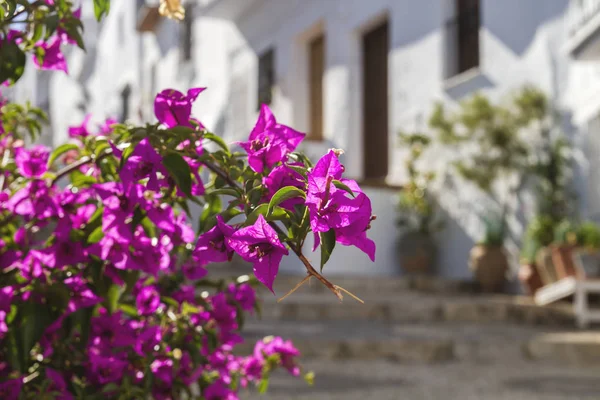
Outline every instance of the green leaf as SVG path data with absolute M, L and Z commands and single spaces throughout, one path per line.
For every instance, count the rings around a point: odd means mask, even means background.
M 274 194 L 269 203 L 267 215 L 271 214 L 274 208 L 284 201 L 292 198 L 299 197 L 306 198 L 305 192 L 298 188 L 293 186 L 287 186 L 280 189 Z
M 121 304 L 117 307 L 121 310 L 126 314 L 132 317 L 138 317 L 138 313 L 136 308 L 134 306 L 127 304 Z
M 71 184 L 76 187 L 79 187 L 92 184 L 97 183 L 97 179 L 95 177 L 87 175 L 78 170 L 74 170 L 76 171 L 71 172 L 70 177 Z
M 51 166 L 57 158 L 61 156 L 63 154 L 71 150 L 78 150 L 79 146 L 75 144 L 70 143 L 66 143 L 56 148 L 51 154 L 48 161 L 48 166 Z
M 10 308 L 10 310 L 7 316 L 6 317 L 6 321 L 4 321 L 8 324 L 11 324 L 15 317 L 16 317 L 18 310 L 17 306 L 14 304 L 12 304 Z
M 196 131 L 192 128 L 184 126 L 176 126 L 171 128 L 167 130 L 179 136 L 188 136 Z
M 116 284 L 112 284 L 109 288 L 107 295 L 106 302 L 107 308 L 111 314 L 117 310 L 120 297 L 124 290 L 124 288 Z
M 183 158 L 182 156 L 177 153 L 168 153 L 163 159 L 163 164 L 167 169 L 169 173 L 175 181 L 179 188 L 189 197 L 191 197 L 191 184 L 192 186 L 191 171 L 189 165 Z
M 314 384 L 315 373 L 313 371 L 309 371 L 304 375 L 304 379 L 306 383 L 310 386 L 313 386 Z
M 263 377 L 260 381 L 260 382 L 257 389 L 260 394 L 264 394 L 267 392 L 269 384 L 269 378 L 267 377 Z
M 332 182 L 336 188 L 343 190 L 350 194 L 352 197 L 356 197 L 352 189 L 345 184 L 338 180 L 333 180 Z
M 305 178 L 306 178 L 307 174 L 307 168 L 302 166 L 288 164 L 288 165 L 285 166 L 295 171 L 300 174 Z
M 335 246 L 336 242 L 336 237 L 335 232 L 332 228 L 328 231 L 319 233 L 321 244 L 320 243 L 321 251 L 321 261 L 320 268 L 322 272 L 324 266 L 329 259 Z
M 50 325 L 51 321 L 48 308 L 39 306 L 33 302 L 28 302 L 22 307 L 23 313 L 23 318 L 21 322 L 22 346 L 22 353 L 21 353 L 23 365 L 27 365 L 30 358 L 30 352 L 34 345 L 38 342 L 48 325 Z
M 94 13 L 97 20 L 99 21 L 101 20 L 103 16 L 108 15 L 110 8 L 110 0 L 94 0 Z
M 212 133 L 207 132 L 203 134 L 203 138 L 204 138 L 211 141 L 215 143 L 220 147 L 228 154 L 230 154 L 229 148 L 222 138 Z
M 20 343 L 21 338 L 14 329 L 9 329 L 8 333 L 8 337 L 6 338 L 7 346 L 7 358 L 13 370 L 25 372 L 26 366 L 21 362 L 20 351 L 21 348 Z
M 238 190 L 231 188 L 221 188 L 210 192 L 211 195 L 225 195 L 232 196 L 238 198 L 240 197 L 240 194 Z
M 253 210 L 247 218 L 245 222 L 245 226 L 251 225 L 255 223 L 259 216 L 259 215 L 263 215 L 267 221 L 284 220 L 290 219 L 287 210 L 280 207 L 275 207 L 269 215 L 267 215 L 268 209 L 268 204 L 261 204 Z
M 99 226 L 89 235 L 88 239 L 88 243 L 91 244 L 97 243 L 104 237 L 104 233 L 102 227 L 103 226 Z
M 207 203 L 205 205 L 202 213 L 199 220 L 199 228 L 201 232 L 205 232 L 214 226 L 215 221 L 213 217 L 221 211 L 221 200 L 218 196 L 206 195 L 205 199 Z
M 14 83 L 15 82 L 20 79 L 24 72 L 26 63 L 26 55 L 16 43 L 12 42 L 4 43 L 0 48 L 0 83 L 8 80 Z

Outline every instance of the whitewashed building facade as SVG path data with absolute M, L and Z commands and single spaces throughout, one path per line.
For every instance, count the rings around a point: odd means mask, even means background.
M 309 137 L 302 149 L 315 158 L 332 147 L 345 149 L 343 159 L 348 175 L 360 181 L 371 197 L 377 218 L 369 234 L 378 245 L 376 265 L 356 249 L 338 247 L 327 268 L 328 273 L 393 275 L 401 273 L 396 257 L 395 193 L 405 178 L 403 171 L 405 152 L 397 143 L 398 130 L 424 129 L 433 102 L 440 100 L 451 105 L 478 90 L 496 99 L 529 82 L 543 89 L 565 114 L 570 126 L 567 130 L 577 145 L 577 182 L 583 215 L 600 213 L 600 1 L 533 0 L 187 0 L 187 22 L 179 24 L 157 17 L 156 4 L 132 1 L 113 1 L 109 17 L 98 26 L 93 20 L 91 3 L 84 2 L 83 14 L 86 24 L 87 54 L 75 49 L 68 56 L 71 76 L 54 75 L 49 86 L 55 145 L 66 139 L 66 126 L 80 122 L 85 112 L 93 112 L 97 121 L 110 115 L 135 121 L 153 119 L 152 103 L 155 93 L 164 88 L 208 87 L 194 106 L 195 115 L 209 128 L 231 141 L 242 139 L 254 125 L 259 101 L 269 101 L 279 121 L 308 133 Z M 444 153 L 441 149 L 429 159 L 428 166 L 442 172 L 439 185 L 440 201 L 447 223 L 437 238 L 440 250 L 437 274 L 452 278 L 469 278 L 467 263 L 469 249 L 480 237 L 482 226 L 474 211 L 483 200 L 476 190 L 445 175 Z M 291 260 L 283 268 L 301 273 L 302 268 Z M 515 231 L 523 228 L 517 216 L 511 222 Z

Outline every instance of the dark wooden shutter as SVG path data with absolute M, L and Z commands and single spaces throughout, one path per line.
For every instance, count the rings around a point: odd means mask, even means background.
M 325 68 L 325 37 L 322 35 L 310 41 L 309 48 L 309 88 L 310 93 L 309 97 L 310 123 L 310 129 L 308 135 L 308 139 L 315 140 L 323 140 L 323 80 Z
M 193 20 L 194 14 L 192 6 L 187 6 L 185 12 L 185 16 L 184 20 L 180 23 L 180 34 L 181 32 L 180 41 L 180 45 L 182 57 L 183 61 L 191 60 L 192 56 L 192 48 L 193 26 Z
M 275 58 L 275 54 L 274 49 L 269 49 L 259 57 L 258 74 L 258 90 L 257 109 L 260 109 L 261 104 L 265 104 L 270 105 L 272 101 L 272 90 L 275 84 L 275 68 L 274 64 Z
M 466 71 L 479 65 L 479 39 L 480 17 L 480 4 L 479 0 L 457 0 L 456 5 L 456 13 L 458 52 L 458 73 Z
M 385 23 L 366 33 L 363 38 L 363 133 L 364 155 L 364 178 L 369 179 L 382 179 L 386 177 L 388 172 L 388 65 L 389 35 L 388 22 Z
M 130 104 L 131 88 L 129 84 L 127 84 L 121 92 L 121 104 L 122 108 L 121 113 L 121 121 L 119 122 L 124 122 L 129 118 L 130 114 Z

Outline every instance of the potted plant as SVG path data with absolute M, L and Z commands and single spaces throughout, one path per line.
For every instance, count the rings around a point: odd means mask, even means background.
M 572 276 L 578 276 L 579 274 L 575 266 L 573 259 L 573 253 L 578 243 L 578 228 L 574 223 L 568 220 L 565 220 L 558 224 L 555 231 L 555 240 L 551 247 L 552 259 L 556 272 L 557 278 L 561 279 Z
M 526 232 L 523 244 L 523 249 L 528 252 L 529 256 L 533 258 L 536 271 L 540 278 L 542 285 L 547 285 L 555 282 L 558 280 L 555 267 L 552 258 L 552 251 L 550 246 L 554 240 L 554 232 L 556 223 L 552 217 L 546 214 L 542 214 L 535 217 L 530 223 Z
M 530 295 L 534 295 L 536 291 L 544 285 L 541 275 L 536 264 L 536 256 L 542 247 L 542 243 L 535 229 L 538 224 L 539 216 L 528 227 L 522 243 L 520 263 L 518 274 L 518 278 L 525 292 Z
M 500 291 L 503 287 L 509 266 L 506 252 L 503 246 L 506 232 L 504 219 L 500 217 L 496 218 L 483 218 L 485 225 L 485 234 L 483 240 L 473 247 L 470 253 L 469 263 L 469 267 L 482 290 L 486 292 L 495 292 Z
M 424 151 L 430 143 L 430 138 L 421 134 L 409 134 L 399 133 L 400 141 L 410 147 L 410 156 L 407 161 L 406 165 L 409 181 L 399 192 L 398 205 L 400 233 L 397 249 L 401 268 L 408 274 L 425 274 L 431 272 L 434 264 L 437 251 L 432 234 L 441 228 L 442 224 L 437 216 L 435 201 L 429 189 L 430 185 L 435 178 L 435 174 L 431 172 L 422 172 L 417 167 L 417 163 Z
M 574 252 L 573 259 L 578 270 L 587 278 L 600 278 L 600 227 L 595 223 L 589 221 L 581 224 L 578 230 L 578 240 L 579 246 Z
M 429 121 L 430 127 L 436 131 L 439 139 L 444 144 L 453 147 L 452 154 L 456 154 L 458 158 L 451 163 L 459 176 L 478 187 L 502 211 L 495 222 L 486 221 L 486 240 L 475 247 L 471 253 L 471 268 L 484 288 L 496 289 L 502 286 L 508 266 L 502 244 L 505 237 L 511 234 L 506 223 L 507 217 L 511 210 L 510 205 L 519 202 L 519 193 L 525 185 L 531 162 L 529 141 L 524 139 L 524 134 L 536 127 L 547 112 L 547 100 L 541 91 L 526 86 L 505 104 L 493 104 L 485 95 L 477 94 L 462 102 L 456 112 L 449 114 L 441 103 L 437 104 Z M 480 260 L 489 259 L 495 260 L 490 264 Z M 487 268 L 491 268 L 489 273 L 483 272 Z M 497 280 L 492 282 L 492 277 Z

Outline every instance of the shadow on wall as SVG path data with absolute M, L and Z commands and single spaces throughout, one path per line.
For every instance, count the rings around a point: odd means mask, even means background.
M 469 253 L 475 242 L 467 233 L 463 227 L 447 210 L 440 208 L 439 211 L 440 218 L 444 221 L 444 229 L 436 235 L 436 242 L 438 250 L 434 273 L 437 276 L 443 276 L 448 278 L 461 279 L 470 279 L 472 275 L 468 267 Z
M 444 88 L 447 95 L 453 100 L 457 101 L 471 95 L 480 90 L 495 88 L 495 85 L 488 76 L 483 73 L 478 69 L 472 71 L 472 77 L 467 78 L 463 81 L 459 83 L 453 84 Z M 465 74 L 471 74 L 468 70 Z
M 516 54 L 521 55 L 528 48 L 535 36 L 538 27 L 547 21 L 558 18 L 564 15 L 569 2 L 568 0 L 546 0 L 542 1 L 532 0 L 506 0 L 502 1 L 492 0 L 484 0 L 482 6 L 482 25 Z

